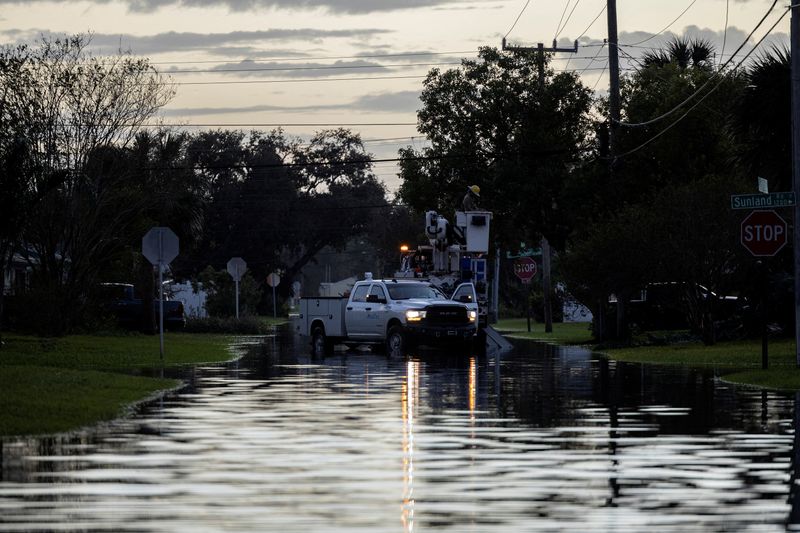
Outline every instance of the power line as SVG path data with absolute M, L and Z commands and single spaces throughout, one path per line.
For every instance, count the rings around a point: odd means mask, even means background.
M 242 170 L 282 168 L 303 168 L 325 166 L 331 167 L 340 166 L 360 165 L 391 162 L 412 161 L 429 161 L 455 159 L 457 160 L 474 159 L 478 156 L 473 153 L 470 154 L 448 154 L 444 155 L 389 158 L 367 158 L 349 161 L 323 161 L 300 163 L 239 164 L 231 165 L 180 165 L 156 167 L 143 167 L 142 170 L 228 170 L 237 169 Z M 528 151 L 524 154 L 503 154 L 506 155 L 537 156 L 550 156 L 569 153 L 570 150 L 559 148 L 557 149 L 542 149 L 534 151 Z M 589 150 L 580 148 L 576 151 L 585 151 Z
M 622 154 L 616 155 L 617 158 L 625 157 L 634 153 L 642 149 L 654 141 L 662 136 L 679 123 L 692 111 L 696 108 L 720 86 L 723 80 L 722 79 L 681 116 L 658 133 L 638 146 Z M 765 34 L 734 68 L 739 68 L 744 62 L 758 47 L 791 10 L 788 7 L 781 16 Z
M 256 63 L 270 61 L 300 61 L 323 60 L 364 59 L 388 58 L 393 57 L 418 57 L 442 55 L 465 54 L 472 54 L 475 50 L 467 51 L 435 52 L 402 53 L 347 56 L 307 56 L 285 57 L 279 56 L 254 59 L 247 58 L 239 59 L 232 59 L 237 62 L 250 61 Z M 203 64 L 214 64 L 225 63 L 225 61 L 217 60 L 198 60 L 186 61 L 179 60 L 173 61 L 148 62 L 152 65 Z
M 172 125 L 147 123 L 139 125 L 145 127 L 163 127 L 167 126 L 178 127 L 220 127 L 224 128 L 263 127 L 335 127 L 346 126 L 350 127 L 361 126 L 416 126 L 417 122 L 381 122 L 359 123 L 316 123 L 310 122 L 308 123 L 206 123 L 184 124 L 178 124 Z M 122 127 L 132 127 L 133 125 L 127 124 Z
M 591 29 L 596 22 L 605 11 L 607 7 L 607 5 L 604 1 L 601 9 L 591 22 L 586 28 L 576 39 L 579 40 Z M 588 46 L 587 44 L 583 46 Z
M 625 45 L 627 46 L 638 45 L 648 41 L 656 37 L 668 29 L 684 15 L 698 0 L 692 0 L 690 4 L 671 22 L 660 31 L 643 40 L 638 42 L 631 45 Z
M 352 81 L 388 80 L 411 79 L 422 79 L 427 76 L 416 75 L 410 76 L 386 76 L 364 77 L 334 78 L 304 78 L 292 79 L 270 80 L 250 80 L 228 81 L 192 82 L 173 82 L 170 84 L 179 86 L 202 85 L 225 85 L 250 84 L 296 83 L 317 82 Z
M 530 3 L 531 0 L 526 0 L 526 2 L 522 9 L 516 18 L 510 29 L 508 30 L 504 36 L 505 39 L 513 30 Z
M 657 117 L 640 123 L 618 122 L 619 125 L 626 127 L 641 127 L 649 125 L 668 117 L 688 103 L 701 93 L 714 79 L 720 76 L 724 68 L 733 61 L 734 58 L 749 41 L 752 36 L 765 21 L 776 5 L 778 0 L 774 0 L 770 7 L 762 18 L 729 59 L 711 76 L 697 89 L 683 101 L 678 104 L 668 111 Z M 771 28 L 756 46 L 773 30 Z M 755 50 L 755 46 L 745 57 L 743 61 Z M 780 17 L 782 19 L 786 13 Z
M 720 54 L 720 62 L 723 58 L 726 45 L 728 29 L 729 9 L 729 0 L 726 0 L 726 7 L 725 16 L 724 31 L 722 48 Z
M 569 16 L 567 18 L 563 23 L 563 25 L 559 25 L 559 27 L 554 38 L 554 41 L 557 40 L 562 31 L 565 29 L 581 0 L 576 0 L 576 1 L 570 12 Z M 567 5 L 568 6 L 570 0 L 568 0 Z M 562 16 L 563 19 L 563 13 Z
M 328 65 L 314 66 L 292 67 L 275 67 L 253 68 L 212 69 L 200 70 L 173 70 L 165 71 L 164 74 L 195 74 L 218 73 L 269 72 L 298 71 L 331 70 L 368 69 L 408 67 L 451 65 L 460 65 L 460 62 L 445 62 L 443 63 L 400 63 L 387 65 L 383 64 L 351 65 Z

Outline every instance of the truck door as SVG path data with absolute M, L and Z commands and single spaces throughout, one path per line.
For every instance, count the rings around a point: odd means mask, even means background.
M 366 306 L 366 321 L 371 334 L 379 338 L 383 337 L 386 333 L 385 328 L 387 321 L 387 313 L 386 309 L 387 303 L 387 296 L 384 287 L 376 282 L 371 286 L 370 291 L 367 297 L 367 303 L 372 305 Z
M 475 288 L 473 284 L 468 282 L 469 283 L 463 283 L 457 287 L 451 299 L 452 300 L 466 305 L 469 310 L 477 313 L 479 312 L 479 308 L 477 296 Z
M 369 323 L 367 319 L 367 308 L 372 308 L 373 304 L 367 304 L 367 297 L 371 284 L 367 283 L 355 287 L 353 291 L 352 296 L 346 307 L 345 317 L 345 321 L 348 337 L 356 339 L 361 338 L 367 338 L 372 336 L 369 330 Z

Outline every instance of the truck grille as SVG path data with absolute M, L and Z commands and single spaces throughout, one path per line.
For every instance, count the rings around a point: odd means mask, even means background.
M 426 322 L 431 325 L 460 325 L 469 324 L 466 307 L 458 306 L 432 306 L 427 308 L 426 318 Z

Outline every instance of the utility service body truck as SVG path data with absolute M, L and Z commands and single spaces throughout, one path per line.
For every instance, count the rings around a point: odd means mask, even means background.
M 357 345 L 366 344 L 385 346 L 389 353 L 401 353 L 416 343 L 430 345 L 469 344 L 478 331 L 478 301 L 473 283 L 460 284 L 450 298 L 426 279 L 373 279 L 369 272 L 364 280 L 356 282 L 348 297 L 303 297 L 300 301 L 300 313 L 295 326 L 298 332 L 311 338 L 312 353 L 319 356 L 331 353 L 335 344 Z

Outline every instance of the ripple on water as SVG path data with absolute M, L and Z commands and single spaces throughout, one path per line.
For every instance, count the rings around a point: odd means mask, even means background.
M 657 369 L 604 362 L 583 351 L 527 348 L 503 359 L 427 355 L 405 359 L 354 352 L 314 361 L 297 351 L 290 338 L 278 337 L 263 345 L 241 344 L 253 351 L 233 368 L 207 367 L 197 373 L 191 392 L 170 396 L 134 417 L 91 432 L 40 439 L 4 440 L 0 484 L 0 530 L 161 531 L 387 531 L 423 529 L 462 531 L 783 531 L 790 513 L 793 397 L 737 390 L 689 369 Z

